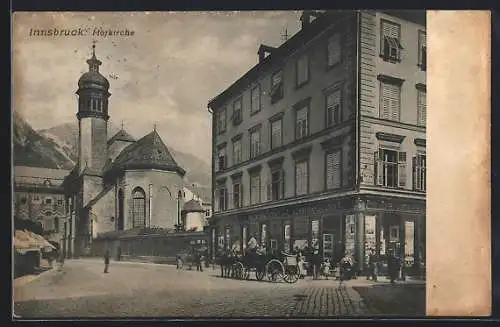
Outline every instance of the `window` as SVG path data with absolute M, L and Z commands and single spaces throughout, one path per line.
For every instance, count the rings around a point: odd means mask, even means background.
M 219 112 L 216 113 L 216 130 L 218 134 L 225 132 L 226 128 L 226 108 L 222 108 Z
M 385 20 L 381 20 L 381 56 L 384 61 L 395 62 L 400 61 L 400 52 L 402 48 L 400 40 L 400 25 Z
M 267 226 L 264 222 L 262 225 L 261 223 L 261 245 L 264 246 L 266 245 L 267 241 Z
M 255 113 L 259 111 L 260 111 L 261 107 L 260 98 L 260 85 L 258 85 L 251 89 L 251 113 Z
M 41 199 L 39 195 L 34 195 L 33 198 L 33 202 L 36 203 L 40 203 Z
M 276 201 L 284 198 L 284 172 L 282 168 L 277 169 L 271 170 L 271 180 L 269 184 L 268 183 L 267 196 L 268 201 Z
M 341 51 L 342 53 L 341 44 L 341 37 L 339 33 L 337 33 L 333 35 L 328 39 L 327 52 L 327 63 L 328 67 L 334 66 L 334 65 L 338 64 L 341 60 Z
M 260 128 L 257 129 L 251 132 L 250 139 L 251 144 L 250 145 L 250 157 L 251 159 L 256 157 L 260 154 L 261 148 L 261 132 Z
M 223 211 L 227 210 L 227 189 L 223 186 L 219 186 L 218 191 L 218 199 L 219 211 Z
M 380 186 L 394 188 L 406 186 L 406 152 L 399 152 L 395 150 L 380 149 L 379 151 L 375 152 L 376 172 L 376 183 Z
M 271 90 L 270 94 L 271 98 L 271 103 L 274 103 L 278 101 L 283 98 L 284 94 L 283 90 L 284 92 L 282 77 L 282 71 L 277 71 L 279 72 L 274 73 L 271 78 Z
M 308 166 L 308 160 L 305 160 L 300 162 L 296 162 L 295 169 L 295 193 L 297 196 L 307 194 L 308 192 L 309 185 Z
M 211 213 L 210 209 L 206 209 L 205 211 L 205 215 L 206 217 L 210 217 Z
M 296 66 L 296 83 L 297 87 L 299 87 L 308 82 L 309 78 L 309 59 L 306 53 L 297 59 Z
M 45 199 L 45 204 L 48 205 L 52 204 L 52 198 L 48 197 L 46 198 Z
M 422 126 L 426 126 L 426 91 L 421 90 L 417 90 L 417 125 Z
M 242 153 L 241 142 L 241 138 L 238 138 L 233 140 L 233 164 L 236 165 L 242 162 Z
M 219 147 L 218 151 L 217 160 L 217 164 L 218 172 L 227 168 L 227 150 L 225 145 L 220 147 Z
M 240 98 L 233 102 L 233 115 L 232 117 L 233 125 L 238 125 L 242 120 L 242 99 Z
M 271 123 L 271 149 L 274 149 L 281 146 L 282 144 L 282 119 L 279 119 L 272 122 Z
M 296 111 L 296 140 L 301 139 L 307 136 L 308 134 L 308 106 L 304 106 Z
M 59 206 L 63 206 L 63 201 L 64 200 L 60 199 L 58 200 L 57 201 L 57 205 Z
M 399 121 L 400 117 L 400 108 L 401 86 L 399 85 L 384 82 L 380 82 L 381 91 L 380 94 L 380 118 L 390 120 Z
M 143 189 L 139 187 L 134 189 L 132 196 L 132 215 L 133 227 L 145 227 L 146 223 L 146 208 L 145 203 L 146 199 L 145 197 L 145 193 Z
M 416 155 L 418 156 L 413 157 L 412 168 L 413 166 L 413 186 L 414 190 L 424 192 L 426 189 L 426 155 L 420 153 Z
M 336 189 L 341 188 L 341 179 L 342 171 L 341 158 L 342 158 L 341 149 L 326 153 L 326 189 Z
M 335 125 L 340 123 L 342 119 L 341 106 L 341 90 L 339 89 L 331 93 L 326 96 L 327 126 L 328 127 Z
M 426 51 L 426 32 L 424 31 L 419 31 L 418 48 L 418 65 L 421 69 L 422 71 L 426 71 L 426 56 L 427 58 Z
M 233 208 L 239 208 L 242 206 L 241 187 L 241 180 L 238 179 L 233 181 Z
M 261 186 L 260 183 L 261 185 L 260 173 L 253 173 L 250 177 L 250 187 L 251 191 L 250 198 L 250 203 L 253 204 L 259 203 L 261 200 L 260 196 L 261 194 L 260 190 Z

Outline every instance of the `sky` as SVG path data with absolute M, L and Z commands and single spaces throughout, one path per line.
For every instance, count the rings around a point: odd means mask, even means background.
M 190 153 L 210 163 L 211 151 L 211 116 L 207 109 L 207 102 L 224 90 L 258 62 L 257 50 L 261 43 L 272 46 L 280 46 L 284 28 L 290 36 L 298 32 L 300 13 L 295 11 L 275 11 L 271 12 L 194 12 L 78 13 L 15 13 L 13 19 L 13 109 L 20 113 L 34 129 L 43 129 L 70 122 L 76 123 L 77 97 L 75 93 L 79 77 L 89 69 L 86 61 L 91 55 L 92 45 L 95 41 L 97 58 L 103 62 L 99 70 L 110 82 L 109 116 L 111 124 L 119 127 L 123 121 L 126 130 L 136 137 L 140 137 L 151 131 L 155 125 L 165 143 L 178 150 Z M 71 36 L 45 36 L 35 35 L 34 30 L 53 29 L 79 30 L 82 34 Z M 134 35 L 104 36 L 93 31 L 125 30 Z

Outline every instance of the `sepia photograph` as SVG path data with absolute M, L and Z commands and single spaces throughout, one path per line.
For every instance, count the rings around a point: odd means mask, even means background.
M 13 14 L 12 58 L 13 226 L 12 235 L 13 315 L 20 319 L 172 317 L 193 318 L 266 318 L 425 317 L 426 299 L 427 71 L 426 10 L 304 10 L 294 11 L 160 12 L 17 12 Z

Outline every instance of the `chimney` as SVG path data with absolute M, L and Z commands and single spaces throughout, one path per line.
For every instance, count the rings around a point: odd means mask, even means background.
M 261 44 L 258 50 L 259 59 L 259 63 L 260 62 L 266 58 L 266 54 L 269 55 L 273 52 L 272 51 L 276 49 L 276 48 L 262 44 Z

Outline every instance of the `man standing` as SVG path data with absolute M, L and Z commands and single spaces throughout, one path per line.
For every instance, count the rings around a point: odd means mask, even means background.
M 108 269 L 110 261 L 110 253 L 108 249 L 106 249 L 104 256 L 104 265 L 105 263 L 104 273 L 108 273 Z

